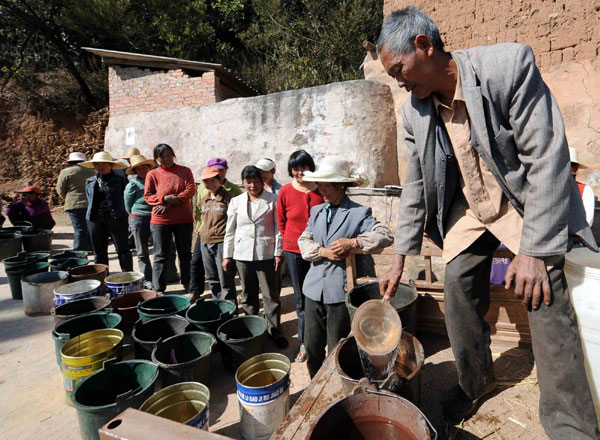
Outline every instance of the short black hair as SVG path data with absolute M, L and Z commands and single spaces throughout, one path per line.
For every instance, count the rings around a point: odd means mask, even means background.
M 310 154 L 303 150 L 297 150 L 291 154 L 288 163 L 288 173 L 290 177 L 293 177 L 292 170 L 295 168 L 305 167 L 309 167 L 310 171 L 314 172 L 316 167 L 313 159 Z
M 176 157 L 175 153 L 172 147 L 167 144 L 159 144 L 154 147 L 153 152 L 154 160 L 157 160 L 164 151 L 170 150 L 174 157 Z
M 263 182 L 262 171 L 253 165 L 248 165 L 243 168 L 241 175 L 242 181 L 256 178 Z

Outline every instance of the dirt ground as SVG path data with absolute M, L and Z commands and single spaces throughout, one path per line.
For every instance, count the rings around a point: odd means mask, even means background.
M 41 438 L 62 440 L 79 439 L 79 430 L 75 408 L 65 405 L 60 372 L 55 359 L 54 344 L 51 334 L 54 324 L 52 316 L 30 317 L 24 315 L 21 301 L 12 300 L 3 265 L 0 269 L 0 394 L 0 438 L 37 439 Z M 436 336 L 417 334 L 425 349 L 426 360 L 422 372 L 422 399 L 421 408 L 437 429 L 440 439 L 514 439 L 526 437 L 530 440 L 547 439 L 537 417 L 539 392 L 534 361 L 530 350 L 492 346 L 496 372 L 500 385 L 497 392 L 483 404 L 474 416 L 457 427 L 446 426 L 440 401 L 446 390 L 456 382 L 456 374 L 452 354 L 447 339 Z M 210 431 L 234 438 L 240 438 L 238 409 L 234 376 L 222 367 L 220 355 L 213 357 L 210 409 Z M 284 333 L 290 341 L 290 347 L 282 352 L 292 360 L 298 344 L 296 337 L 297 325 L 292 288 L 288 286 L 282 289 L 282 322 Z M 57 223 L 52 249 L 57 251 L 70 248 L 72 243 L 72 230 L 65 214 L 55 212 Z M 293 404 L 310 382 L 305 364 L 292 363 L 290 396 Z M 113 273 L 119 270 L 116 253 L 112 252 L 110 265 Z M 168 291 L 177 292 L 182 286 L 169 286 Z M 279 351 L 269 341 L 267 351 Z

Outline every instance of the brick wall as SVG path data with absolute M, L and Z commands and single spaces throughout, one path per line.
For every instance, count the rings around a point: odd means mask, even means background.
M 453 50 L 481 45 L 487 45 L 499 42 L 517 42 L 529 45 L 533 48 L 539 69 L 546 69 L 565 63 L 588 59 L 598 56 L 600 47 L 600 1 L 596 0 L 534 0 L 530 1 L 516 0 L 425 0 L 421 1 L 391 0 L 384 0 L 384 16 L 392 11 L 410 4 L 417 5 L 430 15 L 437 24 L 448 50 Z
M 174 70 L 165 70 L 145 69 L 137 67 L 116 66 L 109 66 L 109 93 L 110 111 L 111 115 L 149 112 L 198 106 L 216 102 L 220 100 L 219 82 L 214 72 L 205 72 L 200 76 L 190 76 L 180 69 Z

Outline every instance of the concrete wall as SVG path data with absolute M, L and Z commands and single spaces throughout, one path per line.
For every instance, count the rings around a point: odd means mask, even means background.
M 304 149 L 311 153 L 317 162 L 326 155 L 338 154 L 348 158 L 356 167 L 363 167 L 373 186 L 380 186 L 398 183 L 396 152 L 396 124 L 391 93 L 389 87 L 370 81 L 359 80 L 256 97 L 232 99 L 218 103 L 196 107 L 139 113 L 112 114 L 105 135 L 105 149 L 118 158 L 131 146 L 139 147 L 143 154 L 149 155 L 153 146 L 159 143 L 167 143 L 175 148 L 178 163 L 191 167 L 196 176 L 209 159 L 215 157 L 226 157 L 230 162 L 229 179 L 240 182 L 240 173 L 243 167 L 263 157 L 272 158 L 277 164 L 277 178 L 283 183 L 290 182 L 287 173 L 287 161 L 293 150 Z M 136 133 L 132 144 L 126 145 L 126 129 Z

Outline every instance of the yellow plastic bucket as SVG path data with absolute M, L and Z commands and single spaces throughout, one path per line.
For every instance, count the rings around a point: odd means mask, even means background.
M 71 394 L 78 383 L 84 378 L 96 371 L 102 368 L 105 361 L 112 358 L 120 359 L 122 355 L 122 343 L 124 335 L 122 331 L 117 329 L 103 329 L 89 332 L 76 337 L 67 342 L 61 349 L 61 356 L 62 364 L 61 368 L 63 375 L 63 383 L 66 394 L 65 398 L 68 405 L 72 405 L 71 400 Z

